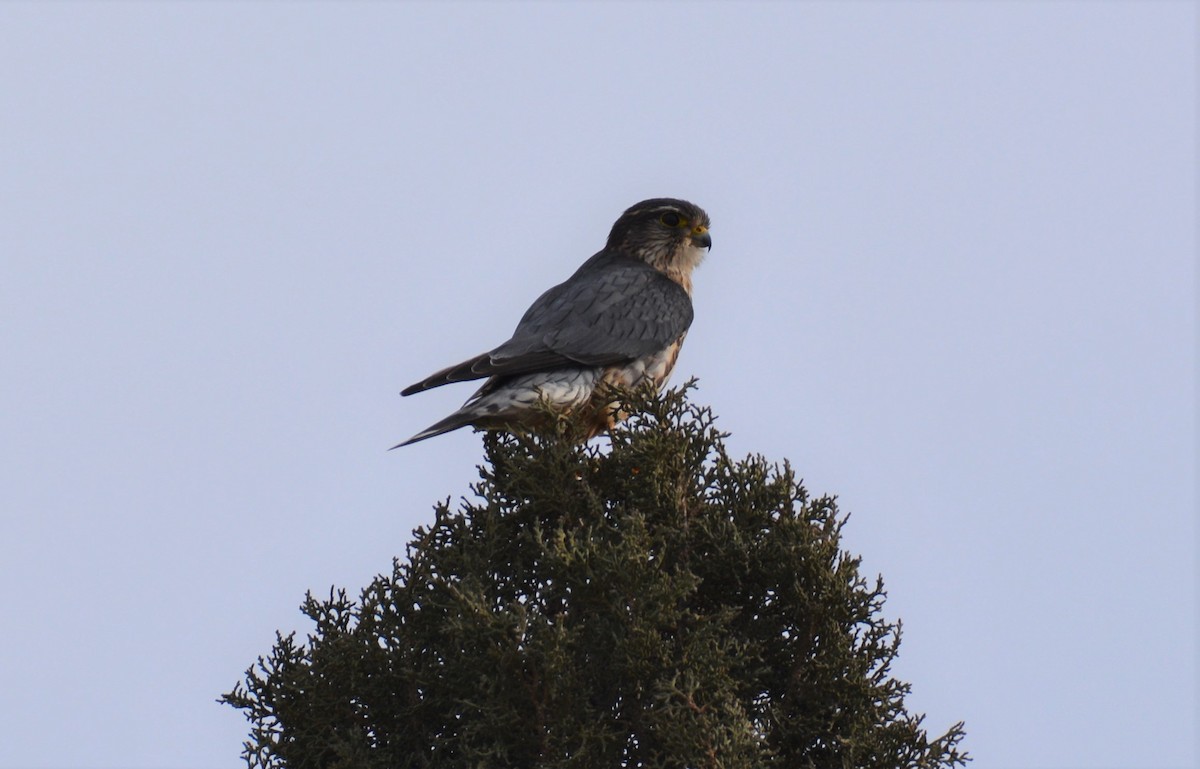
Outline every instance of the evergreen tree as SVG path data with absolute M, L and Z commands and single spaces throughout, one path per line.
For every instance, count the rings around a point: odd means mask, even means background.
M 304 643 L 279 634 L 275 646 L 222 701 L 243 710 L 253 727 L 244 754 L 250 768 L 405 769 L 409 767 L 558 769 L 811 767 L 825 769 L 948 767 L 964 764 L 961 722 L 933 740 L 903 704 L 910 687 L 888 674 L 900 642 L 900 625 L 882 619 L 883 585 L 859 574 L 859 560 L 839 549 L 843 522 L 832 498 L 811 499 L 791 470 L 754 456 L 737 462 L 728 457 L 710 411 L 688 402 L 690 384 L 674 391 L 625 395 L 630 419 L 612 432 L 608 447 L 579 445 L 567 419 L 548 437 L 487 434 L 481 481 L 458 509 L 438 504 L 432 525 L 416 530 L 406 556 L 353 600 L 341 589 L 322 600 L 308 594 L 302 609 L 317 625 Z

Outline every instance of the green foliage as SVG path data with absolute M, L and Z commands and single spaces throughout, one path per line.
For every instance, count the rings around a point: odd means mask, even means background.
M 304 644 L 280 635 L 274 648 L 222 701 L 243 710 L 253 727 L 244 755 L 250 767 L 373 769 L 511 767 L 551 769 L 795 767 L 846 768 L 950 767 L 964 764 L 961 723 L 932 740 L 902 702 L 910 687 L 888 675 L 901 637 L 899 624 L 882 620 L 883 584 L 861 577 L 858 560 L 841 551 L 838 538 L 844 521 L 831 498 L 810 499 L 788 465 L 772 465 L 759 456 L 736 462 L 728 457 L 710 411 L 687 401 L 689 386 L 657 396 L 647 392 L 627 396 L 628 421 L 613 431 L 609 449 L 578 445 L 566 420 L 549 438 L 490 433 L 484 439 L 487 456 L 473 500 L 437 506 L 433 525 L 417 530 L 406 557 L 352 600 L 341 590 L 320 601 L 309 594 L 302 609 L 317 625 Z

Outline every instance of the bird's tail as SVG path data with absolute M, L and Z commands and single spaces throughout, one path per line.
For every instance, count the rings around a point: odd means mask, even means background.
M 456 412 L 426 428 L 405 441 L 393 446 L 389 450 L 401 447 L 439 435 L 470 425 L 480 415 L 464 409 Z

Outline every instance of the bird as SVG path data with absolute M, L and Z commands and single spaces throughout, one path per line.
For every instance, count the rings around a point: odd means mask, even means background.
M 573 414 L 581 418 L 587 440 L 609 429 L 622 418 L 612 401 L 613 388 L 632 389 L 648 383 L 660 391 L 671 373 L 693 319 L 692 273 L 712 248 L 709 217 L 699 206 L 677 198 L 651 198 L 631 206 L 614 222 L 604 247 L 581 265 L 568 279 L 542 293 L 521 317 L 511 338 L 489 351 L 443 369 L 402 390 L 401 395 L 408 396 L 447 384 L 487 378 L 483 384 L 459 409 L 392 448 L 408 445 L 470 425 L 480 430 L 537 431 L 549 414 Z

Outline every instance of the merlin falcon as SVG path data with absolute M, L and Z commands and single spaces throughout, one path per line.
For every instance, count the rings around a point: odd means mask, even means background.
M 451 383 L 487 378 L 481 387 L 456 411 L 397 446 L 403 446 L 470 425 L 480 429 L 536 430 L 547 410 L 581 417 L 589 438 L 611 428 L 617 419 L 610 388 L 630 389 L 648 383 L 661 390 L 670 374 L 693 318 L 691 273 L 711 247 L 708 216 L 702 209 L 686 201 L 662 198 L 643 201 L 626 210 L 612 227 L 605 247 L 585 262 L 570 278 L 543 293 L 523 315 L 511 338 L 494 349 L 437 372 L 401 391 L 406 396 Z

